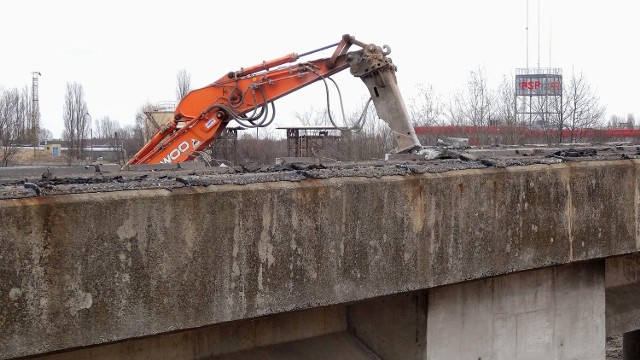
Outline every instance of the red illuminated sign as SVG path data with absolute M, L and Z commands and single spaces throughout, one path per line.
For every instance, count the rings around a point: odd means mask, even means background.
M 523 89 L 533 90 L 538 89 L 541 87 L 542 83 L 539 81 L 522 81 L 520 84 L 520 88 Z M 561 83 L 558 81 L 550 81 L 549 84 L 549 88 L 555 90 L 559 90 L 561 87 Z
M 561 75 L 535 74 L 531 75 L 516 75 L 516 82 L 517 85 L 516 90 L 517 95 L 521 96 L 525 95 L 536 96 L 544 96 L 549 95 L 554 96 L 561 95 L 562 91 L 562 80 Z
M 541 82 L 539 81 L 522 81 L 520 87 L 522 89 L 528 89 L 530 90 L 537 89 L 541 86 Z

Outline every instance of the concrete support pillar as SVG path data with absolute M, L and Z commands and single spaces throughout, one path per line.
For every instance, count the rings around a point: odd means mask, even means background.
M 623 360 L 635 360 L 640 359 L 640 330 L 635 330 L 637 331 L 628 332 L 623 335 Z
M 504 360 L 565 359 L 600 360 L 605 358 L 605 305 L 604 262 L 592 262 L 542 269 L 432 289 L 429 294 L 427 337 L 427 359 L 481 359 Z

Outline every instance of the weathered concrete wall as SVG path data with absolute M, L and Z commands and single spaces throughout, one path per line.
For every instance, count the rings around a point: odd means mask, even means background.
M 600 360 L 605 358 L 605 304 L 604 265 L 602 261 L 574 264 L 525 272 L 448 286 L 430 290 L 427 333 L 427 359 L 459 359 L 536 360 L 540 359 L 561 360 L 569 359 Z
M 473 170 L 376 179 L 355 178 L 180 189 L 172 191 L 134 191 L 1 201 L 0 271 L 0 357 L 5 358 L 103 343 L 294 310 L 347 302 L 546 266 L 637 251 L 637 160 Z

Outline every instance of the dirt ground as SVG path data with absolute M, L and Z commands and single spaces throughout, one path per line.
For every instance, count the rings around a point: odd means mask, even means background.
M 42 150 L 37 150 L 35 151 L 31 148 L 22 148 L 18 150 L 18 152 L 11 160 L 11 166 L 45 165 L 65 165 L 67 160 L 65 157 L 61 156 L 54 157 L 54 156 L 47 152 Z

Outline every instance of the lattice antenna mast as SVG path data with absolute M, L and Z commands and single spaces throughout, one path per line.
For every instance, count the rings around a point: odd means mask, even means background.
M 538 14 L 538 28 L 537 26 L 538 35 L 537 33 L 538 39 L 538 56 L 537 67 L 540 68 L 540 0 L 538 0 L 538 4 L 537 2 L 538 8 L 537 10 Z
M 39 126 L 40 115 L 39 106 L 39 92 L 38 90 L 39 84 L 38 84 L 41 73 L 36 71 L 32 72 L 32 97 L 31 126 L 35 134 L 35 132 Z
M 526 34 L 526 67 L 528 70 L 529 66 L 529 0 L 527 0 L 526 3 L 526 28 L 525 26 Z
M 39 103 L 38 86 L 39 76 L 41 76 L 41 72 L 34 71 L 32 74 L 32 88 L 31 121 L 31 128 L 33 140 L 34 160 L 35 163 L 37 157 L 36 150 L 39 145 L 39 126 L 40 118 Z

